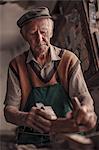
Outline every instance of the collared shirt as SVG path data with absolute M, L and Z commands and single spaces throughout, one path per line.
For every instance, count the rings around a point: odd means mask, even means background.
M 80 63 L 77 63 L 77 64 L 74 71 L 73 72 L 70 79 L 69 84 L 69 92 L 68 90 L 69 95 L 71 98 L 75 96 L 79 97 L 79 99 L 83 99 L 84 97 L 89 100 L 90 105 L 93 105 L 93 101 L 89 93 L 85 82 L 83 76 L 82 71 L 80 65 Z M 14 106 L 18 108 L 20 108 L 21 96 L 22 95 L 19 81 L 16 77 L 15 75 L 9 67 L 9 79 L 7 85 L 7 91 L 6 95 L 5 104 L 8 105 Z M 26 61 L 27 65 L 32 59 L 35 63 L 34 62 L 35 66 L 35 67 L 40 68 L 41 68 L 40 73 L 40 74 L 43 79 L 46 78 L 47 75 L 53 67 L 54 63 L 54 61 L 56 61 L 62 59 L 58 56 L 60 52 L 60 49 L 57 48 L 57 51 L 53 50 L 54 47 L 51 44 L 50 47 L 50 61 L 48 62 L 43 66 L 40 65 L 36 60 L 32 54 L 31 50 L 29 50 L 28 56 Z M 88 104 L 88 101 L 84 101 L 84 103 Z
M 37 69 L 39 70 L 40 68 L 40 74 L 43 79 L 46 78 L 46 77 L 52 69 L 54 65 L 54 61 L 57 61 L 61 59 L 59 56 L 60 50 L 58 49 L 55 51 L 53 46 L 51 44 L 50 47 L 50 61 L 48 62 L 42 67 L 37 61 L 34 57 L 31 51 L 31 49 L 29 52 L 26 63 L 28 64 L 31 60 L 36 63 L 34 63 L 34 64 Z

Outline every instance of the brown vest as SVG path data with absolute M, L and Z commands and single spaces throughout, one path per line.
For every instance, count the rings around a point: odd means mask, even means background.
M 22 91 L 22 95 L 21 106 L 20 105 L 21 110 L 23 109 L 28 97 L 31 90 L 32 86 L 36 87 L 40 87 L 45 86 L 49 84 L 53 84 L 57 83 L 56 77 L 58 72 L 58 75 L 62 84 L 67 92 L 68 92 L 69 85 L 69 81 L 73 71 L 75 67 L 78 62 L 78 58 L 71 52 L 67 50 L 65 50 L 63 54 L 60 62 L 57 68 L 57 69 L 50 80 L 46 83 L 45 83 L 39 79 L 35 72 L 33 70 L 29 65 L 27 70 L 27 67 L 26 60 L 28 53 L 28 51 L 18 56 L 11 61 L 10 66 L 15 73 L 19 81 L 21 90 Z M 32 84 L 30 82 L 31 80 Z

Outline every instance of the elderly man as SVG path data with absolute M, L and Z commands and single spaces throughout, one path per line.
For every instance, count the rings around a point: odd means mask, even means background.
M 96 121 L 96 117 L 93 105 L 93 101 L 89 93 L 84 80 L 80 66 L 80 62 L 76 56 L 71 52 L 67 50 L 63 50 L 50 44 L 50 40 L 53 34 L 53 22 L 48 10 L 46 7 L 40 7 L 27 12 L 17 21 L 17 24 L 23 37 L 30 45 L 30 49 L 22 54 L 13 59 L 10 63 L 9 67 L 7 85 L 7 90 L 5 102 L 5 106 L 4 111 L 6 120 L 11 123 L 19 126 L 17 140 L 17 144 L 33 144 L 37 146 L 48 146 L 50 142 L 50 136 L 52 132 L 57 132 L 55 129 L 55 123 L 53 126 L 53 122 L 56 121 L 56 126 L 60 123 L 59 129 L 62 129 L 61 122 L 65 128 L 69 122 L 68 132 L 77 131 L 75 132 L 80 132 L 79 126 L 81 123 L 84 127 L 84 130 L 88 130 L 95 127 Z M 62 118 L 58 123 L 57 118 Z

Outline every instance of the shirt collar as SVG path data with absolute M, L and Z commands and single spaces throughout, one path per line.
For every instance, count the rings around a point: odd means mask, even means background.
M 50 49 L 51 61 L 56 61 L 62 59 L 58 56 L 60 52 L 60 49 L 55 47 L 56 46 L 52 46 L 50 43 Z M 30 49 L 27 57 L 26 63 L 28 63 L 32 60 L 36 62 L 37 62 L 32 53 Z

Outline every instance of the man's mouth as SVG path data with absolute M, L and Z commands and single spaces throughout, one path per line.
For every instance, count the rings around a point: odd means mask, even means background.
M 40 44 L 35 47 L 37 48 L 42 48 L 44 46 L 49 46 L 46 44 Z

